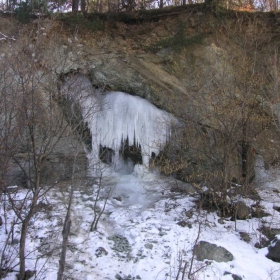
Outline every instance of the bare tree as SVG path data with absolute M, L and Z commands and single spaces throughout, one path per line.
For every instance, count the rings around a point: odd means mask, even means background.
M 57 280 L 62 280 L 65 267 L 66 255 L 68 240 L 70 232 L 71 226 L 71 209 L 73 197 L 73 188 L 74 187 L 70 186 L 71 190 L 70 189 L 69 203 L 68 201 L 67 211 L 64 222 L 62 234 L 63 236 L 62 246 L 60 259 L 59 262 L 59 268 L 57 278 Z
M 1 71 L 1 96 L 3 100 L 0 120 L 3 127 L 0 134 L 0 149 L 2 165 L 1 166 L 1 193 L 11 182 L 8 177 L 17 178 L 16 183 L 26 188 L 25 195 L 22 199 L 15 199 L 14 195 L 8 194 L 9 202 L 16 217 L 21 226 L 20 234 L 19 255 L 19 262 L 20 266 L 19 279 L 25 279 L 26 267 L 26 243 L 30 221 L 38 209 L 38 204 L 41 198 L 44 197 L 60 178 L 60 174 L 54 176 L 50 179 L 50 167 L 49 158 L 69 142 L 71 138 L 78 142 L 77 129 L 81 124 L 82 120 L 78 123 L 76 116 L 72 112 L 72 118 L 75 122 L 70 120 L 71 116 L 65 114 L 58 106 L 56 102 L 57 90 L 57 79 L 59 78 L 50 71 L 42 70 L 33 56 L 21 50 L 29 48 L 25 46 L 13 45 L 15 56 L 2 58 Z M 81 147 L 68 147 L 68 151 L 73 150 L 74 154 L 81 151 Z
M 93 209 L 93 219 L 90 226 L 90 231 L 98 230 L 97 229 L 97 228 L 99 221 L 105 210 L 108 200 L 111 196 L 114 190 L 114 186 L 112 187 L 107 187 L 106 189 L 106 185 L 104 183 L 104 174 L 107 170 L 109 166 L 106 166 L 100 162 L 96 164 L 95 169 L 98 169 L 98 175 L 96 179 L 95 190 L 95 195 Z
M 254 177 L 255 154 L 259 152 L 273 129 L 273 118 L 267 107 L 264 93 L 268 82 L 265 78 L 264 58 L 258 55 L 257 47 L 259 40 L 269 39 L 259 38 L 256 33 L 244 33 L 241 21 L 236 23 L 222 23 L 225 33 L 228 34 L 232 49 L 229 53 L 218 47 L 212 49 L 209 55 L 209 64 L 206 72 L 193 73 L 192 84 L 187 96 L 180 96 L 179 101 L 175 99 L 171 101 L 168 96 L 168 108 L 178 119 L 179 124 L 174 127 L 171 139 L 161 156 L 155 160 L 162 173 L 169 174 L 200 187 L 204 185 L 219 191 L 220 195 L 212 200 L 222 215 L 229 215 L 231 205 L 228 200 L 231 195 L 231 188 L 235 182 L 241 186 L 238 191 L 245 193 L 250 190 L 251 183 Z M 257 22 L 252 18 L 250 29 L 257 30 Z

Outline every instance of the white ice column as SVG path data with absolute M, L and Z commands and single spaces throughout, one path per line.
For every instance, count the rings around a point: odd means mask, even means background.
M 98 100 L 99 105 L 98 110 L 94 107 L 95 111 L 91 116 L 87 118 L 92 135 L 92 158 L 97 158 L 100 145 L 112 149 L 117 156 L 122 145 L 122 142 L 128 139 L 128 145 L 131 146 L 136 143 L 141 146 L 142 159 L 144 165 L 148 166 L 150 158 L 153 152 L 156 156 L 169 139 L 170 133 L 170 126 L 174 119 L 171 115 L 164 111 L 159 109 L 155 106 L 146 100 L 137 96 L 133 96 L 122 92 L 109 92 L 103 95 Z M 82 105 L 84 112 L 88 112 L 87 108 L 97 103 L 96 98 L 87 96 Z

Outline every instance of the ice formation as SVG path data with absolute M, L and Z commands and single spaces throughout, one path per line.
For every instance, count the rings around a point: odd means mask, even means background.
M 90 128 L 92 134 L 93 150 L 92 148 L 93 153 L 98 153 L 100 145 L 105 146 L 115 151 L 115 156 L 122 147 L 122 143 L 127 139 L 130 146 L 134 145 L 141 146 L 141 153 L 144 166 L 149 164 L 149 159 L 153 152 L 156 156 L 169 138 L 170 130 L 171 116 L 164 111 L 159 109 L 148 101 L 137 96 L 133 96 L 122 92 L 109 92 L 104 95 L 103 100 L 102 110 L 93 116 Z
M 92 135 L 92 147 L 91 158 L 98 159 L 100 146 L 108 148 L 114 151 L 114 161 L 118 160 L 119 152 L 122 147 L 122 143 L 128 140 L 129 146 L 135 145 L 141 147 L 142 163 L 148 167 L 150 157 L 154 154 L 156 156 L 164 146 L 169 139 L 171 123 L 175 120 L 171 115 L 164 111 L 159 109 L 155 106 L 146 100 L 137 96 L 133 96 L 122 92 L 109 92 L 102 94 L 93 89 L 89 79 L 83 75 L 77 75 L 66 80 L 62 90 L 68 92 L 73 99 L 80 102 L 84 117 L 87 122 Z

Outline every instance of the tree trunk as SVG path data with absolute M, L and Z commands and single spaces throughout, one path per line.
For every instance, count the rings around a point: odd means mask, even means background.
M 24 280 L 25 278 L 25 252 L 26 238 L 27 234 L 28 222 L 29 222 L 27 218 L 23 221 L 21 230 L 20 245 L 20 250 L 19 254 L 20 262 L 20 268 L 18 280 Z
M 244 140 L 242 140 L 241 147 L 241 155 L 242 175 L 242 179 L 243 183 L 246 183 L 248 175 L 248 156 L 249 148 L 250 146 L 248 142 Z
M 73 193 L 73 187 L 71 187 L 71 190 L 69 202 L 68 204 L 67 213 L 65 217 L 64 225 L 62 233 L 63 237 L 61 254 L 59 262 L 59 269 L 57 277 L 57 280 L 62 280 L 63 275 L 65 266 L 66 255 L 68 240 L 69 235 L 71 226 L 71 209 Z
M 68 240 L 69 235 L 71 226 L 71 220 L 69 216 L 67 220 L 65 220 L 65 226 L 63 230 L 63 236 L 62 249 L 60 258 L 59 263 L 59 269 L 57 277 L 57 280 L 62 280 L 63 275 L 65 266 L 66 255 Z
M 99 12 L 103 12 L 103 1 L 101 0 L 99 0 L 98 10 Z
M 86 13 L 86 0 L 81 0 L 81 11 L 82 13 Z
M 225 197 L 227 192 L 227 191 L 229 187 L 230 175 L 230 151 L 229 147 L 230 145 L 227 141 L 224 148 L 223 163 L 223 173 L 222 188 L 223 188 L 225 192 L 224 191 Z
M 73 13 L 77 13 L 78 12 L 79 4 L 79 0 L 72 0 L 72 11 Z
M 37 206 L 39 187 L 39 176 L 37 176 L 37 179 L 36 188 L 33 194 L 32 200 L 28 213 L 22 222 L 21 232 L 20 243 L 20 250 L 19 254 L 20 268 L 19 276 L 18 280 L 24 280 L 25 278 L 25 268 L 26 270 L 25 261 L 25 253 L 26 239 L 28 230 L 28 226 L 31 219 L 35 210 L 36 204 Z

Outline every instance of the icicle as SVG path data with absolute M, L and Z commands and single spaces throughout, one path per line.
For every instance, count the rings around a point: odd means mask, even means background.
M 134 144 L 141 146 L 143 160 L 143 164 L 148 165 L 152 152 L 157 156 L 161 148 L 169 138 L 170 132 L 170 124 L 173 119 L 169 114 L 157 108 L 146 100 L 136 96 L 132 96 L 121 92 L 108 92 L 103 99 L 103 109 L 97 116 L 93 117 L 91 126 L 92 134 L 98 136 L 93 138 L 93 146 L 97 146 L 101 145 L 114 150 L 116 155 L 125 144 L 126 140 L 130 146 Z M 93 147 L 93 151 L 97 151 L 97 148 Z

